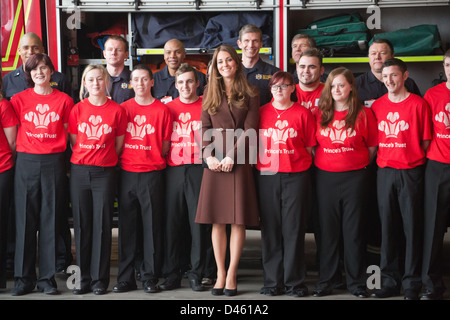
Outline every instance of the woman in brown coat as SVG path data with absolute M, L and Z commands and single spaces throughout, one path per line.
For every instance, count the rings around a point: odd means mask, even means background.
M 204 170 L 196 218 L 197 223 L 212 224 L 212 241 L 217 268 L 217 279 L 211 294 L 232 296 L 237 294 L 237 269 L 245 239 L 246 226 L 259 226 L 256 191 L 251 164 L 250 150 L 256 153 L 258 120 L 259 116 L 259 94 L 258 89 L 249 84 L 245 76 L 241 62 L 234 48 L 228 45 L 221 45 L 216 50 L 213 57 L 209 84 L 205 90 L 202 107 L 203 158 L 207 166 Z M 226 227 L 229 223 L 231 225 L 230 244 L 230 260 L 228 271 L 224 270 L 227 246 L 227 236 Z

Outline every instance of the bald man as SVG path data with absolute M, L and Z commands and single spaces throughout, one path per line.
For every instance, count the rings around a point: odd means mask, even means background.
M 26 62 L 31 55 L 38 53 L 44 53 L 44 47 L 41 40 L 38 35 L 32 32 L 24 34 L 20 40 L 18 52 L 23 64 L 13 71 L 4 76 L 3 81 L 2 93 L 5 98 L 9 100 L 15 94 L 23 91 L 29 88 L 25 80 L 24 73 L 24 67 Z M 52 76 L 51 83 L 52 88 L 55 88 L 72 96 L 72 88 L 70 83 L 62 73 L 55 71 Z
M 175 87 L 175 73 L 179 67 L 184 61 L 186 57 L 186 54 L 184 46 L 182 42 L 176 39 L 171 39 L 166 42 L 164 46 L 164 59 L 166 66 L 161 70 L 154 73 L 155 84 L 152 88 L 152 96 L 164 103 L 172 101 L 179 96 L 179 92 Z M 200 96 L 203 94 L 203 89 L 206 83 L 206 78 L 205 74 L 197 70 L 196 70 L 200 84 L 197 90 L 197 95 Z

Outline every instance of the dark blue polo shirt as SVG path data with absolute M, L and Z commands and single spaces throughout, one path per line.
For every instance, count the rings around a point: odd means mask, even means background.
M 281 69 L 268 63 L 259 58 L 258 62 L 251 68 L 245 68 L 244 66 L 244 71 L 249 82 L 253 85 L 257 86 L 260 90 L 260 106 L 264 105 L 272 100 L 272 95 L 270 90 L 268 86 L 271 78 L 273 74 L 274 74 Z
M 384 83 L 378 80 L 372 72 L 370 71 L 360 75 L 356 79 L 356 83 L 358 91 L 358 95 L 361 102 L 369 108 L 374 101 L 389 92 L 388 91 Z M 405 82 L 405 86 L 408 91 L 417 95 L 422 96 L 418 87 L 414 80 L 408 77 Z
M 152 88 L 152 96 L 157 99 L 165 103 L 169 102 L 179 96 L 179 93 L 175 86 L 175 76 L 170 76 L 167 65 L 162 70 L 155 72 L 153 76 L 154 80 L 154 85 Z M 206 83 L 206 75 L 200 71 L 196 70 L 199 81 L 199 86 L 197 89 L 197 95 L 199 96 L 203 95 L 203 90 Z
M 29 88 L 29 87 L 25 80 L 24 71 L 22 65 L 15 70 L 10 72 L 3 77 L 2 94 L 8 101 L 12 96 Z M 72 87 L 70 83 L 62 73 L 55 71 L 52 76 L 50 81 L 51 87 L 56 89 L 67 94 L 72 97 Z
M 110 93 L 111 99 L 119 104 L 132 98 L 136 95 L 133 89 L 130 84 L 131 71 L 126 68 L 125 67 L 118 77 L 111 77 L 111 84 Z

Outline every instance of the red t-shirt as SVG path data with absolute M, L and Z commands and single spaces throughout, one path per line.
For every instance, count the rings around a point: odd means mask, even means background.
M 316 145 L 315 136 L 315 123 L 313 114 L 296 102 L 288 109 L 282 111 L 276 110 L 270 102 L 260 108 L 259 135 L 259 147 L 258 158 L 256 168 L 261 171 L 276 172 L 301 172 L 307 170 L 312 164 L 312 156 L 307 152 L 306 147 L 312 147 Z
M 16 145 L 17 152 L 21 152 L 33 154 L 47 154 L 64 152 L 67 146 L 67 142 L 66 131 L 64 125 L 68 123 L 69 115 L 73 105 L 73 99 L 66 94 L 55 89 L 49 95 L 41 95 L 36 93 L 32 87 L 15 95 L 11 98 L 11 102 L 15 111 L 20 124 L 18 130 Z
M 431 110 L 433 127 L 432 130 L 432 139 L 429 147 L 427 151 L 427 157 L 432 160 L 438 161 L 444 163 L 450 163 L 450 90 L 447 86 L 446 81 L 428 90 L 424 97 L 429 104 Z
M 91 104 L 88 98 L 86 98 L 74 106 L 70 115 L 69 122 L 68 133 L 77 135 L 76 142 L 73 146 L 73 151 L 71 161 L 74 164 L 107 167 L 116 166 L 118 159 L 115 149 L 115 143 L 116 137 L 124 135 L 127 127 L 126 116 L 125 110 L 118 104 L 110 99 L 102 106 L 96 106 Z
M 167 106 L 171 111 L 173 123 L 173 129 L 171 137 L 171 146 L 167 158 L 168 165 L 173 166 L 188 164 L 201 164 L 202 162 L 200 158 L 201 134 L 201 122 L 202 98 L 200 98 L 195 102 L 188 104 L 181 102 L 179 98 L 167 103 Z
M 319 100 L 323 89 L 325 84 L 321 83 L 320 83 L 318 87 L 314 90 L 312 91 L 304 91 L 300 88 L 300 84 L 296 84 L 296 90 L 298 101 L 301 105 L 312 112 L 316 112 L 315 111 L 318 107 Z
M 406 99 L 397 103 L 391 102 L 386 94 L 375 101 L 371 107 L 377 120 L 378 130 L 378 142 L 377 163 L 379 167 L 391 167 L 397 169 L 410 169 L 425 163 L 426 159 L 425 153 L 421 144 L 425 140 L 431 140 L 431 113 L 428 104 L 424 99 L 417 95 L 410 93 Z
M 134 172 L 145 172 L 164 169 L 166 166 L 166 161 L 162 154 L 162 147 L 163 141 L 170 141 L 172 126 L 170 111 L 162 102 L 156 99 L 152 104 L 143 106 L 138 104 L 133 97 L 120 105 L 126 110 L 127 116 L 127 128 L 125 136 L 123 152 L 120 158 L 120 165 L 123 170 Z
M 14 164 L 12 156 L 12 152 L 10 148 L 6 137 L 4 132 L 4 128 L 16 126 L 19 122 L 14 111 L 10 102 L 3 98 L 0 102 L 0 172 L 3 172 L 13 167 Z
M 359 113 L 354 129 L 345 129 L 345 121 L 348 111 L 334 111 L 334 118 L 327 128 L 320 127 L 320 111 L 317 112 L 317 127 L 316 132 L 317 146 L 315 152 L 314 162 L 317 167 L 326 171 L 337 172 L 341 172 L 361 169 L 368 165 L 370 160 L 368 148 L 377 146 L 377 125 L 376 120 L 372 112 L 369 108 L 363 107 L 364 111 Z

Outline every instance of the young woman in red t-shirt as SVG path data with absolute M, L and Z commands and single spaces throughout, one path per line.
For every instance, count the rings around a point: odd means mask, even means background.
M 30 56 L 25 65 L 25 78 L 30 88 L 15 95 L 10 99 L 19 121 L 16 146 L 17 156 L 14 187 L 16 235 L 15 258 L 15 286 L 11 294 L 15 296 L 29 293 L 37 286 L 38 290 L 48 294 L 57 294 L 57 289 L 54 277 L 56 270 L 56 254 L 58 226 L 62 217 L 59 213 L 64 210 L 66 170 L 64 156 L 67 145 L 67 134 L 66 130 L 70 111 L 74 103 L 70 96 L 51 87 L 51 77 L 55 69 L 49 57 L 45 54 L 40 53 Z M 37 246 L 39 250 L 38 254 L 39 274 L 37 279 L 35 270 Z
M 311 176 L 310 169 L 312 162 L 311 152 L 316 143 L 315 138 L 315 122 L 312 113 L 298 103 L 292 101 L 291 97 L 295 90 L 294 79 L 290 73 L 279 71 L 273 75 L 269 83 L 274 100 L 260 108 L 259 137 L 259 154 L 256 166 L 257 172 L 256 176 L 261 225 L 263 267 L 264 271 L 264 286 L 260 292 L 269 296 L 284 294 L 301 297 L 308 295 L 308 289 L 304 283 L 306 272 L 304 249 L 304 240 L 306 229 L 307 218 L 311 205 L 312 198 Z
M 364 262 L 365 249 L 363 240 L 364 226 L 364 210 L 367 197 L 368 173 L 366 169 L 376 152 L 377 138 L 376 120 L 370 109 L 363 107 L 358 99 L 353 73 L 348 69 L 342 67 L 332 70 L 328 77 L 319 102 L 319 108 L 316 114 L 317 124 L 316 135 L 317 143 L 314 160 L 317 169 L 316 176 L 316 187 L 320 234 L 319 248 L 320 256 L 320 278 L 312 295 L 317 296 L 323 296 L 331 294 L 335 284 L 334 276 L 339 268 L 340 256 L 339 251 L 342 237 L 343 251 L 343 259 L 345 265 L 347 288 L 354 295 L 362 298 L 369 297 L 366 288 Z
M 18 120 L 15 114 L 11 104 L 8 100 L 4 99 L 0 91 L 0 289 L 6 288 L 6 257 L 7 249 L 6 249 L 8 229 L 8 218 L 10 206 L 11 191 L 13 186 L 14 170 L 13 171 L 15 152 Z M 0 90 L 2 87 L 2 80 L 0 77 Z
M 107 97 L 106 92 L 110 79 L 104 67 L 100 65 L 88 65 L 85 69 L 82 76 L 82 89 L 80 93 L 80 102 L 75 105 L 70 115 L 68 130 L 73 151 L 71 158 L 71 166 L 70 189 L 74 226 L 74 231 L 76 250 L 76 261 L 81 270 L 81 280 L 80 287 L 73 290 L 73 294 L 83 294 L 91 291 L 97 295 L 105 294 L 109 284 L 110 276 L 110 261 L 112 234 L 112 220 L 116 187 L 116 167 L 122 148 L 127 125 L 126 120 L 126 112 L 120 105 Z M 89 92 L 89 98 L 84 98 L 85 90 Z

